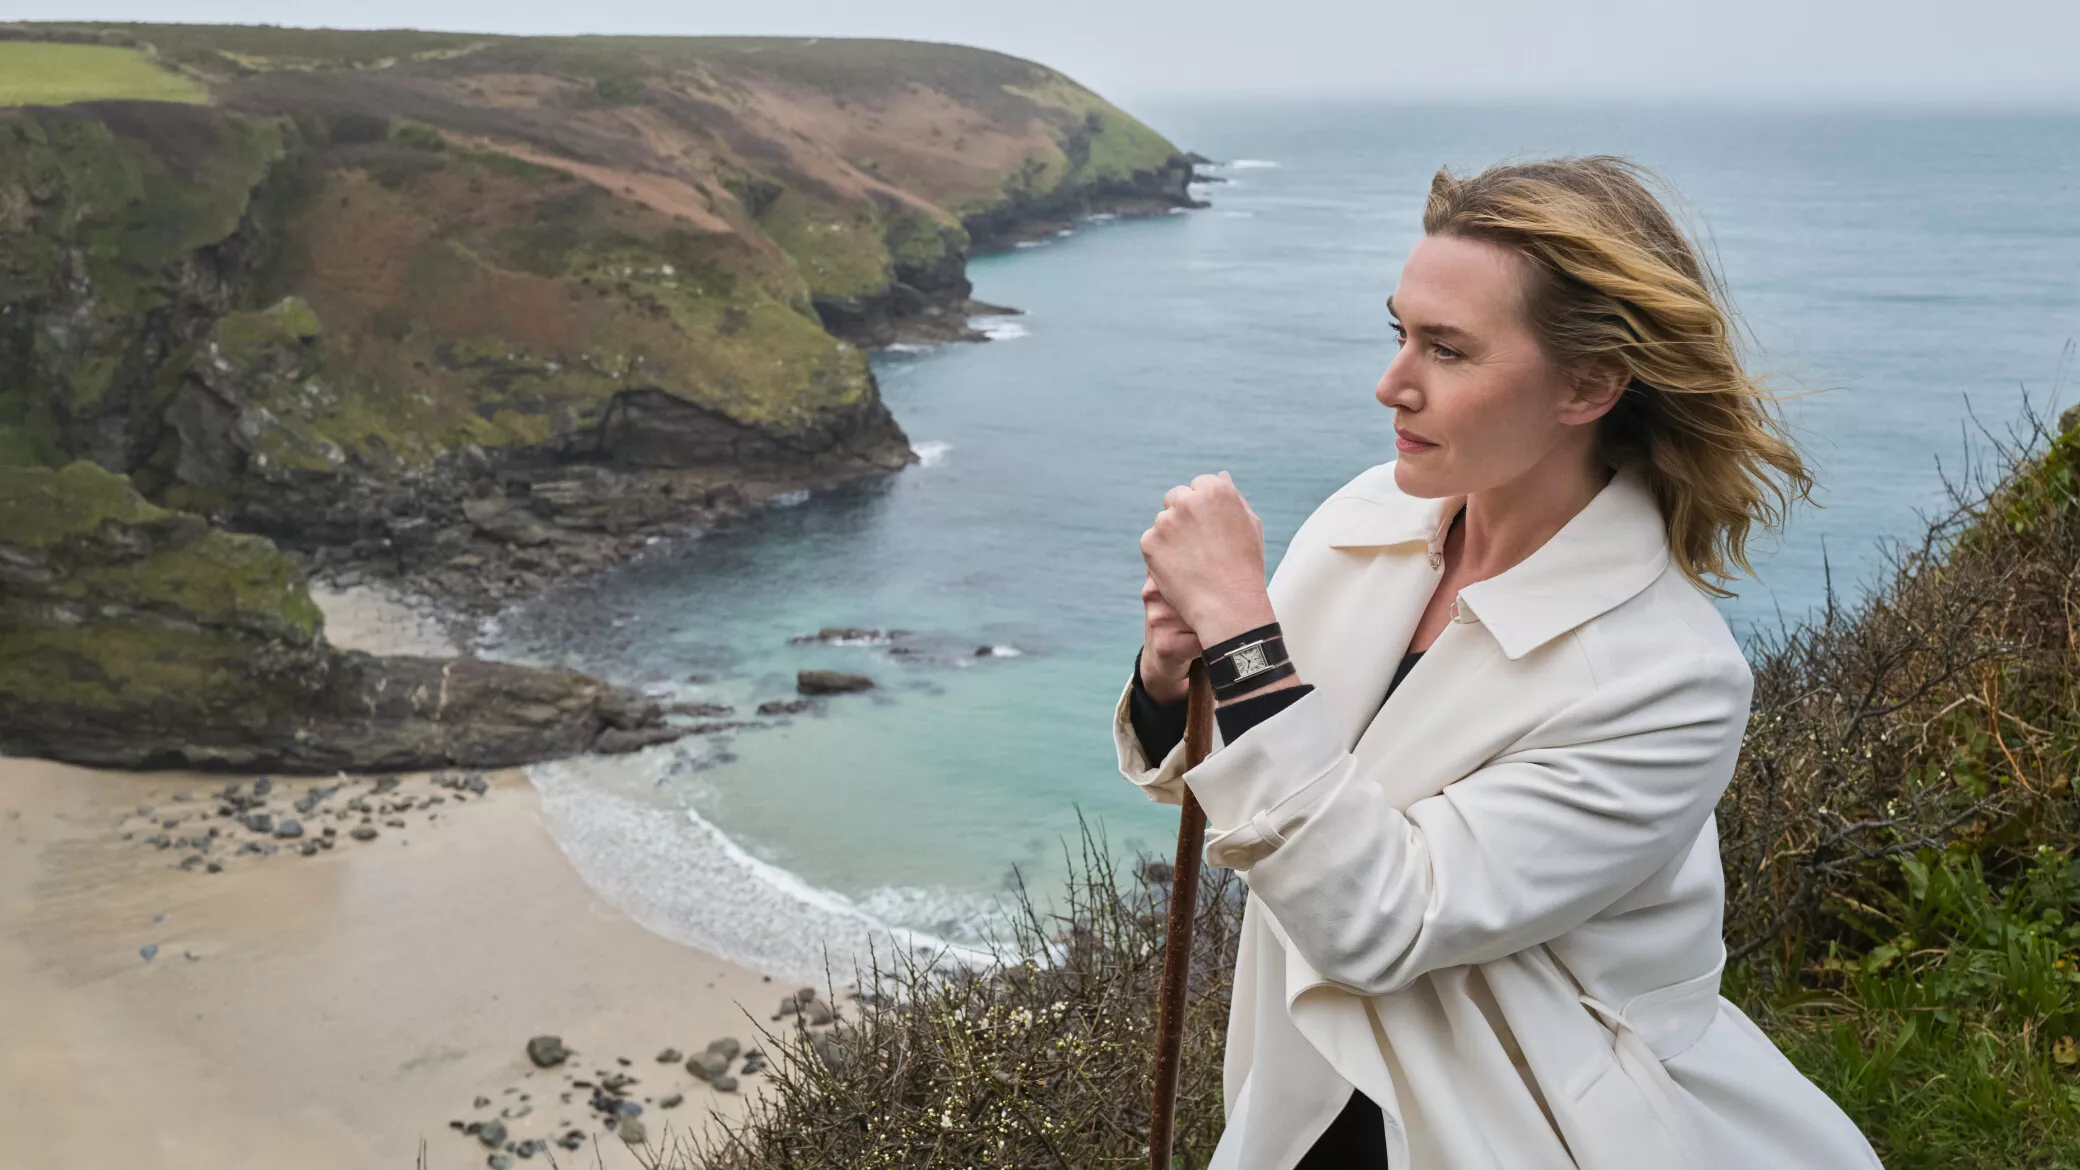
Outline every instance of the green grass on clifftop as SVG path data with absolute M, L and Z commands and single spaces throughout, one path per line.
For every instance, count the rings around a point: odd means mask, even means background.
M 86 101 L 123 99 L 197 103 L 208 103 L 208 91 L 192 79 L 157 64 L 137 49 L 109 46 L 9 41 L 0 41 L 0 106 L 60 105 Z

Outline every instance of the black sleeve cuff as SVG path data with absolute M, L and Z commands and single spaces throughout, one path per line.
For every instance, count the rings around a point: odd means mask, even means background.
M 1184 737 L 1189 703 L 1188 698 L 1166 703 L 1155 700 L 1144 687 L 1139 670 L 1140 651 L 1137 651 L 1133 672 L 1130 699 L 1130 719 L 1145 756 L 1152 765 L 1161 762 Z
M 1224 743 L 1230 744 L 1251 728 L 1267 720 L 1294 703 L 1313 689 L 1312 684 L 1303 683 L 1242 699 L 1223 707 L 1216 707 L 1216 717 Z
M 1137 650 L 1130 696 L 1130 718 L 1144 753 L 1151 764 L 1159 763 L 1184 737 L 1189 705 L 1188 698 L 1164 704 L 1156 700 L 1144 689 L 1139 670 L 1139 654 Z M 1304 683 L 1243 699 L 1224 707 L 1217 707 L 1215 713 L 1223 743 L 1232 743 L 1246 731 L 1283 710 L 1313 689 L 1313 685 Z

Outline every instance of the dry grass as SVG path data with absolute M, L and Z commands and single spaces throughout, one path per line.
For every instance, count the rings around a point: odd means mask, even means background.
M 858 973 L 865 994 L 827 1035 L 767 1035 L 762 1047 L 778 1056 L 769 1093 L 746 1118 L 705 1141 L 668 1134 L 648 1151 L 651 1165 L 761 1170 L 784 1167 L 1119 1167 L 1146 1166 L 1150 1066 L 1169 874 L 1163 862 L 1141 864 L 1124 877 L 1101 839 L 1086 827 L 1067 900 L 1059 913 L 1041 915 L 1022 889 L 1013 896 L 1006 934 L 994 942 L 1005 959 L 992 970 L 965 969 L 908 960 Z M 1230 871 L 1210 870 L 1205 877 L 1196 925 L 1175 1163 L 1182 1170 L 1206 1165 L 1222 1123 L 1219 1064 L 1242 900 L 1242 886 Z
M 1898 888 L 1897 858 L 1956 848 L 1984 857 L 1996 873 L 2015 873 L 2041 841 L 2070 842 L 2074 826 L 2071 781 L 2080 735 L 2075 704 L 2080 665 L 2080 521 L 2075 511 L 2080 432 L 2054 433 L 2032 410 L 2016 433 L 1996 438 L 1994 466 L 1968 467 L 1963 485 L 1947 481 L 1949 508 L 1929 522 L 1919 544 L 1894 549 L 1887 584 L 1850 609 L 1830 595 L 1819 617 L 1753 651 L 1757 695 L 1741 767 L 1718 814 L 1729 888 L 1727 932 L 1734 957 L 1763 956 L 1795 967 L 1805 949 L 1856 934 L 1852 923 L 1879 888 Z

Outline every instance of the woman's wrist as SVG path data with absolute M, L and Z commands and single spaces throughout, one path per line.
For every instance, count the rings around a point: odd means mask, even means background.
M 1202 615 L 1192 625 L 1202 646 L 1216 646 L 1240 634 L 1277 621 L 1267 594 Z
M 1230 698 L 1217 701 L 1216 708 L 1225 708 L 1282 690 L 1303 685 L 1302 681 L 1296 673 Z
M 1144 691 L 1159 704 L 1170 704 L 1183 701 L 1189 696 L 1189 662 L 1184 663 L 1172 674 L 1164 672 L 1144 647 L 1139 659 L 1137 673 Z

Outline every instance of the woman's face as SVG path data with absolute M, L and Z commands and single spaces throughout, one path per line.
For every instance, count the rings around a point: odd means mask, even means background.
M 1562 370 L 1541 349 L 1526 318 L 1523 302 L 1527 261 L 1500 245 L 1450 236 L 1425 236 L 1413 249 L 1390 301 L 1399 352 L 1376 386 L 1376 399 L 1395 412 L 1397 486 L 1410 495 L 1425 498 L 1477 493 L 1517 481 L 1548 460 L 1580 461 L 1586 474 L 1594 443 L 1591 423 L 1616 401 L 1618 385 L 1594 402 L 1584 399 Z

